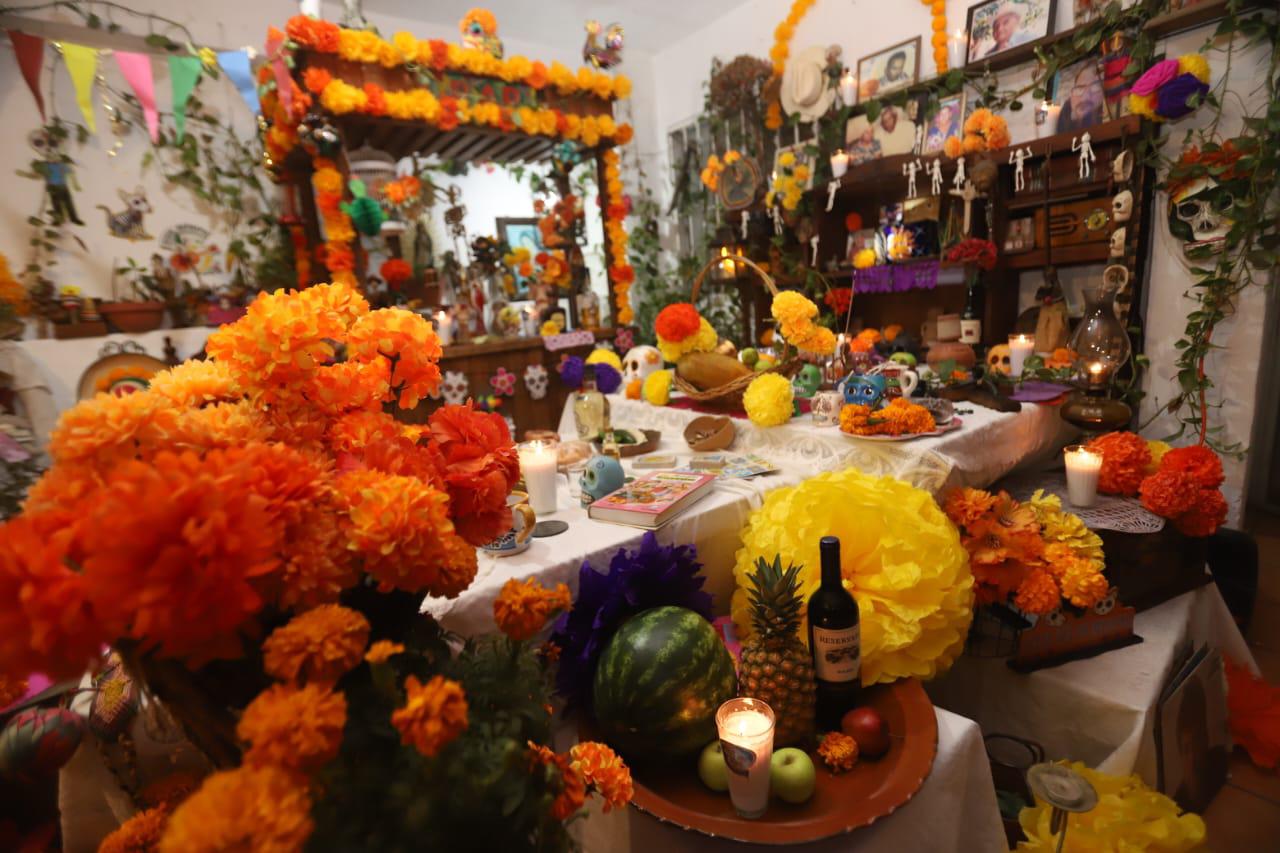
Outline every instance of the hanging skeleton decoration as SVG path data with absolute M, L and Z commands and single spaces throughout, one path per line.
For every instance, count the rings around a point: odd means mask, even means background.
M 547 395 L 549 376 L 545 366 L 538 364 L 526 366 L 523 376 L 523 380 L 532 400 L 541 400 Z
M 903 164 L 902 171 L 903 175 L 908 178 L 908 183 L 907 198 L 915 198 L 917 194 L 916 178 L 918 173 L 923 169 L 923 165 L 919 159 Z
M 1220 252 L 1235 221 L 1229 216 L 1234 204 L 1233 194 L 1213 178 L 1207 176 L 1191 181 L 1179 189 L 1170 197 L 1168 221 L 1171 233 L 1184 241 L 1183 253 L 1189 257 L 1201 256 L 1205 251 Z
M 941 159 L 934 159 L 928 168 L 928 173 L 931 179 L 931 194 L 935 196 L 941 195 L 943 184 L 943 177 L 941 163 Z
M 1079 138 L 1073 137 L 1070 151 L 1079 153 L 1078 177 L 1082 181 L 1090 177 L 1092 173 L 1092 164 L 1096 159 L 1091 143 L 1091 134 L 1086 131 Z

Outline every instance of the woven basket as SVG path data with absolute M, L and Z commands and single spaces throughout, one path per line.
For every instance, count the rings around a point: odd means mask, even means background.
M 686 396 L 696 402 L 731 407 L 741 406 L 743 394 L 754 378 L 765 373 L 777 373 L 791 379 L 803 365 L 803 361 L 794 356 L 766 370 L 742 376 L 730 382 L 712 389 L 700 390 L 675 374 L 674 386 Z M 779 293 L 775 283 L 769 274 L 754 262 L 739 255 L 718 255 L 711 258 L 695 278 L 692 284 L 690 302 L 695 304 L 703 282 L 711 268 L 727 259 L 746 265 L 758 275 L 770 293 L 775 296 Z

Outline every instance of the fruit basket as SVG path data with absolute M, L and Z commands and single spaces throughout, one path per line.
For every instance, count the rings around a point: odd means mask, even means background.
M 702 390 L 681 377 L 677 368 L 674 379 L 674 386 L 689 398 L 697 402 L 732 407 L 741 407 L 743 394 L 754 378 L 765 373 L 778 373 L 790 379 L 801 369 L 803 362 L 792 353 L 792 357 L 780 360 L 777 364 L 765 370 L 746 374 L 716 387 Z M 739 255 L 715 255 L 702 269 L 694 279 L 691 289 L 690 302 L 696 304 L 702 284 L 711 269 L 727 260 L 744 265 L 757 274 L 772 296 L 777 296 L 778 290 L 772 276 L 753 261 Z

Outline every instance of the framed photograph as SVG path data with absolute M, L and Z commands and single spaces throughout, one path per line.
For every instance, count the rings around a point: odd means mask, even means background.
M 1002 251 L 1006 254 L 1014 254 L 1032 251 L 1036 248 L 1035 229 L 1034 217 L 1028 217 L 1012 218 L 1007 222 L 1007 230 Z
M 1110 119 L 1103 83 L 1102 61 L 1094 56 L 1063 68 L 1055 76 L 1053 86 L 1053 100 L 1061 106 L 1054 133 L 1076 132 L 1086 130 Z
M 871 125 L 872 135 L 883 156 L 910 154 L 914 147 L 917 124 L 909 117 L 907 108 L 891 105 L 885 105 L 876 119 Z
M 504 241 L 511 250 L 522 247 L 529 250 L 531 259 L 544 250 L 536 218 L 497 217 L 496 226 L 498 239 Z M 527 292 L 530 276 L 521 276 L 518 270 L 513 270 L 517 294 Z
M 872 125 L 864 114 L 849 119 L 846 125 L 845 138 L 845 149 L 849 156 L 852 165 L 863 164 L 879 158 L 883 155 L 879 142 L 875 139 Z
M 1034 42 L 1052 33 L 1056 0 L 989 0 L 968 8 L 969 41 L 966 54 L 966 64 L 992 58 L 1014 47 Z
M 923 154 L 937 154 L 943 151 L 945 141 L 949 136 L 963 137 L 962 129 L 964 120 L 965 96 L 963 92 L 939 100 L 937 112 L 927 120 L 923 150 Z
M 921 38 L 918 36 L 858 60 L 859 101 L 899 91 L 917 82 L 919 75 Z

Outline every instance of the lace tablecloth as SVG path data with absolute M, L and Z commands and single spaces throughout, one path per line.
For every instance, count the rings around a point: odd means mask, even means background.
M 1061 421 L 1056 408 L 1024 402 L 1021 413 L 1002 413 L 972 403 L 957 404 L 963 427 L 943 435 L 902 442 L 870 441 L 846 435 L 835 427 L 817 427 L 808 415 L 796 416 L 789 423 L 773 427 L 759 427 L 744 419 L 734 419 L 736 434 L 733 452 L 759 454 L 785 470 L 806 478 L 822 472 L 854 467 L 869 474 L 889 475 L 936 494 L 949 486 L 987 486 L 1019 465 L 1045 459 L 1068 441 L 1070 428 Z M 610 394 L 612 424 L 617 427 L 658 430 L 684 448 L 684 428 L 702 413 L 680 408 L 660 407 Z M 575 436 L 571 397 L 562 413 L 559 430 L 563 437 Z

